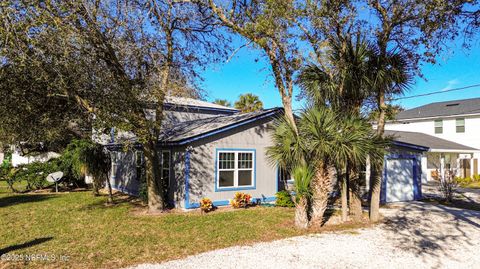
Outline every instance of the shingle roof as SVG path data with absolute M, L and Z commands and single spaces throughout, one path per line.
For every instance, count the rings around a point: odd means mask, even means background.
M 429 104 L 415 108 L 403 111 L 398 113 L 396 117 L 397 120 L 413 119 L 418 118 L 424 118 L 435 117 L 450 116 L 480 113 L 480 98 L 473 98 L 475 99 L 453 100 L 454 101 L 438 102 Z
M 433 136 L 421 133 L 400 131 L 385 130 L 385 135 L 392 137 L 394 141 L 415 145 L 431 148 L 429 149 L 431 150 L 441 149 L 444 150 L 473 151 L 479 151 L 477 149 L 463 145 L 447 140 L 443 139 Z
M 168 104 L 179 106 L 191 106 L 205 108 L 221 109 L 226 110 L 238 111 L 237 109 L 220 105 L 200 100 L 196 99 L 182 97 L 166 96 L 165 99 L 165 103 Z
M 271 109 L 264 110 L 248 113 L 238 113 L 231 115 L 222 115 L 216 116 L 184 122 L 178 124 L 164 133 L 159 138 L 160 141 L 168 144 L 184 142 L 191 139 L 197 138 L 204 135 L 225 131 L 243 124 L 246 124 L 250 122 L 268 117 L 273 117 L 283 111 L 281 108 L 273 108 Z

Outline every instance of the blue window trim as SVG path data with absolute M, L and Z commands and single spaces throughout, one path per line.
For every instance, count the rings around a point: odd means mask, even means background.
M 413 162 L 413 188 L 414 200 L 420 200 L 422 197 L 421 173 L 422 169 L 421 168 L 421 162 L 417 155 L 407 154 L 389 154 L 384 157 L 383 179 L 381 189 L 381 198 L 380 196 L 381 203 L 386 203 L 387 179 L 387 161 L 393 159 L 411 159 Z M 417 172 L 420 171 L 420 173 Z
M 215 192 L 232 191 L 247 190 L 251 190 L 256 189 L 256 170 L 257 166 L 256 149 L 252 149 L 232 148 L 216 148 L 215 155 L 214 169 L 215 177 L 214 183 L 215 185 Z M 219 152 L 223 152 L 221 151 L 230 152 L 252 152 L 253 154 L 253 186 L 236 187 L 224 188 L 220 188 L 218 185 L 218 158 Z

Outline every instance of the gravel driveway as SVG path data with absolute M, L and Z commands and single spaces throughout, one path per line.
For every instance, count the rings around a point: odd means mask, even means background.
M 318 234 L 285 239 L 272 242 L 255 244 L 251 246 L 242 246 L 212 251 L 161 264 L 140 264 L 136 268 L 242 268 L 396 268 L 480 268 L 480 212 L 456 209 L 418 202 L 404 204 L 397 204 L 388 209 L 384 208 L 382 212 L 387 219 L 386 223 L 370 229 L 365 229 L 352 232 Z

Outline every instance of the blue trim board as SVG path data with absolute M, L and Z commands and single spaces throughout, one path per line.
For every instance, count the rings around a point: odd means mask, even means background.
M 411 159 L 413 163 L 413 188 L 414 200 L 418 200 L 422 198 L 421 183 L 421 162 L 417 155 L 405 154 L 389 154 L 384 157 L 384 166 L 381 195 L 381 202 L 386 203 L 387 178 L 387 161 L 393 159 Z
M 167 145 L 184 145 L 195 141 L 215 135 L 242 126 L 261 119 L 267 118 L 273 116 L 278 113 L 281 109 L 276 109 L 268 113 L 260 115 L 244 121 L 214 130 L 207 132 L 206 133 L 182 140 L 173 142 L 167 142 L 163 144 Z
M 422 151 L 428 151 L 429 149 L 429 147 L 426 147 L 412 144 L 398 141 L 393 140 L 395 141 L 392 141 L 392 144 L 397 146 L 409 148 Z
M 256 189 L 256 176 L 257 162 L 256 149 L 252 149 L 230 148 L 216 148 L 215 153 L 214 171 L 215 175 L 214 176 L 215 192 L 230 191 L 249 190 Z M 233 152 L 239 152 L 237 151 L 246 152 L 252 152 L 253 154 L 253 161 L 254 159 L 253 168 L 253 186 L 238 187 L 224 188 L 219 188 L 218 185 L 218 156 L 220 151 Z

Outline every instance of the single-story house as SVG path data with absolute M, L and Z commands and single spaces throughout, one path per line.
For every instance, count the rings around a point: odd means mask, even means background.
M 166 120 L 158 145 L 161 161 L 162 175 L 167 179 L 169 186 L 168 198 L 172 206 L 188 209 L 199 207 L 200 198 L 208 197 L 218 206 L 227 205 L 237 191 L 242 191 L 251 194 L 254 200 L 265 202 L 275 201 L 275 193 L 284 188 L 285 176 L 266 156 L 266 148 L 272 145 L 271 138 L 274 120 L 283 114 L 283 108 L 274 108 L 248 113 L 239 113 L 237 110 L 201 101 L 182 98 L 169 98 L 165 106 Z M 396 141 L 385 158 L 384 183 L 382 197 L 384 202 L 407 201 L 421 198 L 421 180 L 422 172 L 421 155 L 429 148 L 422 146 Z M 113 188 L 137 196 L 140 188 L 140 179 L 143 156 L 140 148 L 124 152 L 122 148 L 122 139 L 134 140 L 132 134 L 117 134 L 105 144 L 112 154 L 112 168 L 110 179 Z

